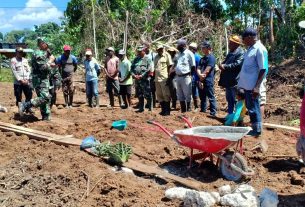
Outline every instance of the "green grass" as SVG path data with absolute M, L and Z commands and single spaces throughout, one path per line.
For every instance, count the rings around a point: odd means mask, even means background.
M 12 82 L 14 81 L 12 71 L 11 73 L 11 69 L 7 68 L 1 68 L 0 71 L 0 82 Z

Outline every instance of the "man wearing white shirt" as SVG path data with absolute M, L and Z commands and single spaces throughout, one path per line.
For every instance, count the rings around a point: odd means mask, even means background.
M 192 83 L 191 72 L 195 70 L 195 59 L 194 55 L 191 51 L 187 49 L 187 41 L 183 39 L 179 39 L 177 43 L 177 48 L 179 52 L 176 59 L 174 67 L 176 75 L 175 80 L 176 78 L 177 88 L 177 99 L 180 101 L 181 111 L 183 113 L 191 110 L 192 90 Z
M 16 57 L 12 58 L 11 61 L 11 67 L 14 77 L 14 92 L 16 99 L 16 106 L 18 106 L 18 103 L 22 101 L 22 93 L 24 93 L 26 102 L 30 101 L 32 98 L 32 90 L 30 84 L 30 77 L 31 69 L 26 58 L 23 57 L 23 48 L 19 47 L 17 48 L 16 49 Z M 32 109 L 28 109 L 27 112 L 33 113 Z

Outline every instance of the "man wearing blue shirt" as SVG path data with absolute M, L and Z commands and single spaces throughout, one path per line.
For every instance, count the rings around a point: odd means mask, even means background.
M 217 104 L 216 99 L 214 95 L 214 81 L 215 71 L 216 59 L 213 53 L 212 52 L 212 48 L 210 42 L 206 41 L 205 40 L 202 44 L 202 51 L 204 55 L 205 56 L 201 58 L 199 65 L 197 69 L 197 73 L 199 77 L 200 81 L 198 82 L 199 86 L 199 94 L 201 101 L 201 112 L 206 112 L 207 108 L 207 103 L 206 105 L 207 97 L 210 103 L 210 115 L 212 116 L 216 116 L 217 108 Z
M 93 107 L 93 99 L 95 99 L 95 106 L 98 107 L 99 107 L 99 103 L 98 84 L 98 76 L 100 75 L 101 71 L 100 67 L 96 59 L 92 57 L 92 51 L 89 49 L 88 48 L 85 54 L 86 58 L 84 62 L 86 79 L 86 93 L 88 101 L 89 107 Z
M 193 72 L 192 70 L 192 95 L 195 111 L 198 107 L 198 97 L 199 99 L 198 84 L 199 78 L 195 69 Z M 201 57 L 197 52 L 198 47 L 197 43 L 193 42 L 189 45 L 189 49 L 192 53 L 193 52 L 195 58 L 196 68 L 198 67 L 201 59 Z
M 248 48 L 244 56 L 244 61 L 239 75 L 238 88 L 241 88 L 245 90 L 245 98 L 246 108 L 247 108 L 252 126 L 252 130 L 248 134 L 249 136 L 253 136 L 257 137 L 261 135 L 262 131 L 262 125 L 259 99 L 260 87 L 264 77 L 266 73 L 266 66 L 264 63 L 264 53 L 262 47 L 258 44 L 260 44 L 257 40 L 257 32 L 252 28 L 247 28 L 242 35 L 243 42 Z
M 68 45 L 64 45 L 63 50 L 65 51 L 64 52 L 61 56 L 56 59 L 56 63 L 59 67 L 60 72 L 62 79 L 62 89 L 64 96 L 65 104 L 67 108 L 68 108 L 72 107 L 74 91 L 74 86 L 73 79 L 74 73 L 77 69 L 77 61 L 76 57 L 71 54 L 71 47 Z

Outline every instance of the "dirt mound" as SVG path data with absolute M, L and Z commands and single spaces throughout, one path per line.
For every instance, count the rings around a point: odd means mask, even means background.
M 302 87 L 304 83 L 304 78 L 305 74 L 304 72 L 305 66 L 305 62 L 300 60 L 289 60 L 278 66 L 270 69 L 267 79 L 268 90 L 267 91 L 267 104 L 265 108 L 266 116 L 267 121 L 268 121 L 286 124 L 291 124 L 295 120 L 299 119 L 299 113 L 300 105 L 301 101 L 298 94 L 300 87 Z

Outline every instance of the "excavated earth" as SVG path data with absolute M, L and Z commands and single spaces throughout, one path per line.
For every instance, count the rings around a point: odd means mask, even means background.
M 165 198 L 164 193 L 166 189 L 180 185 L 170 180 L 139 172 L 129 173 L 115 170 L 116 168 L 100 158 L 92 156 L 74 146 L 65 147 L 49 142 L 44 142 L 31 139 L 24 135 L 0 131 L 0 206 L 10 206 L 14 207 L 29 206 L 139 206 L 183 206 L 183 202 L 179 200 L 170 200 Z M 171 116 L 163 117 L 158 114 L 161 109 L 155 108 L 153 112 L 135 113 L 135 109 L 123 110 L 118 107 L 112 108 L 106 107 L 109 101 L 105 91 L 104 81 L 100 80 L 101 107 L 91 109 L 86 104 L 84 78 L 80 74 L 75 84 L 76 88 L 75 103 L 73 109 L 64 109 L 63 104 L 63 98 L 60 90 L 57 105 L 52 110 L 52 121 L 48 122 L 39 121 L 41 117 L 38 108 L 34 116 L 19 117 L 15 103 L 12 83 L 0 83 L 0 104 L 8 107 L 9 113 L 0 113 L 0 121 L 61 135 L 71 135 L 80 139 L 92 135 L 100 141 L 123 142 L 131 145 L 133 149 L 132 160 L 148 165 L 158 165 L 162 168 L 172 173 L 201 183 L 204 191 L 215 191 L 219 187 L 229 183 L 234 187 L 241 184 L 228 181 L 223 178 L 214 164 L 210 162 L 205 162 L 200 167 L 197 162 L 191 170 L 187 170 L 189 149 L 178 145 L 157 128 L 146 123 L 147 120 L 155 120 L 161 123 L 169 130 L 183 129 L 185 125 L 177 118 L 179 111 L 173 111 Z M 299 136 L 296 132 L 280 130 L 265 130 L 262 137 L 269 146 L 268 150 L 265 154 L 252 148 L 260 141 L 255 138 L 244 138 L 244 156 L 249 166 L 255 170 L 255 175 L 242 181 L 253 186 L 258 193 L 266 186 L 279 194 L 280 206 L 305 206 L 305 196 L 304 192 L 305 176 L 295 151 L 295 145 Z M 268 102 L 265 109 L 266 115 L 264 122 L 287 125 L 293 124 L 298 128 L 298 121 L 300 102 L 297 89 L 304 79 L 304 73 L 305 63 L 298 61 L 287 61 L 281 65 L 271 69 L 268 78 Z M 194 126 L 217 125 L 222 125 L 226 107 L 224 96 L 224 91 L 217 86 L 216 91 L 219 108 L 218 118 L 213 118 L 204 113 L 196 112 L 191 112 L 186 115 L 193 120 Z M 125 118 L 128 122 L 128 128 L 123 131 L 111 130 L 111 122 Z

